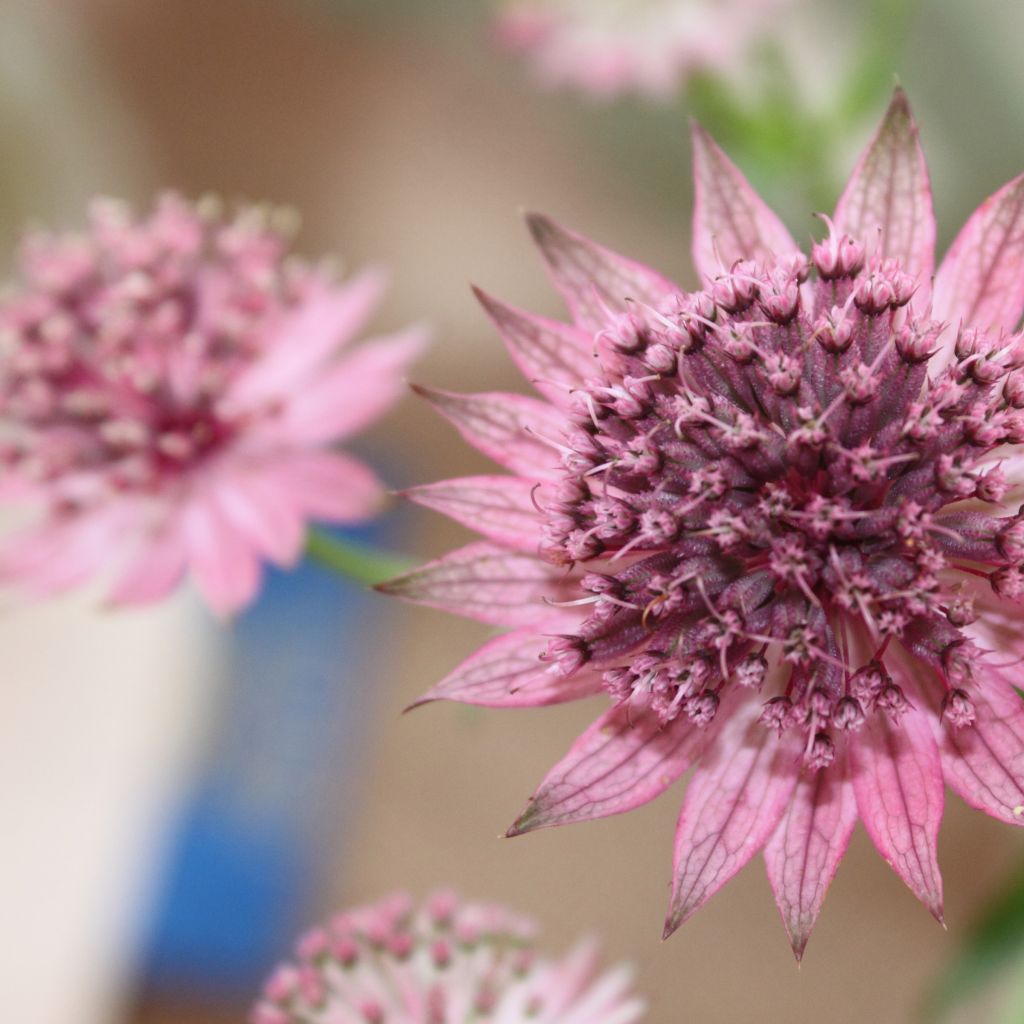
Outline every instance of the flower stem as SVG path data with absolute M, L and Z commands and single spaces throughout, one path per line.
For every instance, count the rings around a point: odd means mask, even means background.
M 407 571 L 412 565 L 405 557 L 358 542 L 312 527 L 307 533 L 306 557 L 331 571 L 365 585 L 372 586 Z

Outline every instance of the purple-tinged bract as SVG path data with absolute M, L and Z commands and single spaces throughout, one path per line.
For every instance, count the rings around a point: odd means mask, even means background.
M 696 190 L 694 252 L 703 287 L 692 293 L 537 216 L 530 228 L 573 315 L 567 326 L 482 299 L 518 364 L 547 399 L 434 394 L 431 399 L 468 439 L 517 475 L 459 480 L 414 489 L 410 497 L 470 525 L 487 538 L 388 585 L 393 593 L 516 630 L 489 643 L 426 695 L 494 706 L 548 704 L 605 691 L 612 704 L 545 779 L 510 834 L 626 811 L 655 797 L 696 763 L 679 818 L 667 933 L 673 931 L 759 850 L 798 958 L 859 817 L 880 853 L 937 918 L 942 916 L 942 884 L 935 851 L 947 783 L 970 804 L 1011 825 L 1024 823 L 1024 709 L 1014 685 L 1020 683 L 1019 601 L 1024 594 L 1024 338 L 1016 331 L 1024 306 L 1024 179 L 1014 180 L 973 213 L 932 280 L 935 229 L 928 176 L 906 97 L 899 90 L 809 257 L 701 128 L 694 131 Z
M 339 914 L 325 926 L 313 929 L 298 941 L 294 962 L 279 966 L 265 985 L 263 995 L 249 1016 L 250 1024 L 465 1024 L 487 1021 L 497 1024 L 633 1024 L 644 1015 L 644 1003 L 632 993 L 629 970 L 621 966 L 600 974 L 596 944 L 585 940 L 561 960 L 550 959 L 537 951 L 534 923 L 500 906 L 462 902 L 449 892 L 438 892 L 418 907 L 403 893 Z

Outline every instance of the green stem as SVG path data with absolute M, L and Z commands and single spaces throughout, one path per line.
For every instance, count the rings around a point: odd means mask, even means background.
M 316 528 L 311 528 L 307 534 L 305 557 L 331 571 L 365 585 L 372 586 L 410 570 L 412 563 L 402 556 L 361 543 L 339 537 Z

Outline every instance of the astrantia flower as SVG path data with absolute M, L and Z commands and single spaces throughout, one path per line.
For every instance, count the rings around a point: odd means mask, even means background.
M 6 493 L 29 501 L 40 514 L 34 526 L 10 539 L 0 553 L 0 578 L 46 593 L 77 584 L 101 570 L 113 574 L 112 602 L 135 603 L 161 598 L 189 571 L 211 607 L 226 614 L 246 604 L 258 589 L 263 558 L 286 566 L 300 555 L 307 519 L 356 522 L 373 514 L 383 490 L 367 466 L 327 447 L 366 426 L 398 398 L 404 369 L 422 346 L 418 331 L 381 339 L 339 356 L 370 314 L 382 289 L 379 274 L 368 272 L 338 286 L 326 269 L 288 257 L 288 240 L 265 209 L 243 209 L 230 218 L 171 194 L 163 196 L 149 215 L 138 219 L 120 202 L 97 201 L 85 234 L 31 234 L 20 252 L 20 278 L 0 303 L 0 407 L 7 426 L 1 452 Z
M 571 85 L 597 98 L 632 92 L 669 100 L 690 75 L 701 70 L 717 69 L 734 61 L 788 0 L 507 0 L 498 21 L 498 36 L 506 46 L 529 57 L 541 81 L 554 86 Z
M 696 129 L 695 257 L 704 285 L 692 293 L 539 217 L 530 226 L 574 318 L 571 326 L 540 319 L 481 296 L 519 366 L 549 401 L 506 395 L 427 395 L 473 444 L 517 475 L 469 478 L 415 488 L 410 497 L 472 526 L 487 538 L 388 585 L 397 594 L 516 630 L 491 641 L 426 696 L 496 706 L 542 705 L 606 691 L 612 704 L 547 776 L 511 834 L 626 811 L 655 797 L 696 763 L 679 818 L 667 933 L 675 929 L 759 850 L 798 957 L 858 818 L 885 859 L 938 918 L 943 898 L 936 849 L 946 781 L 966 802 L 1010 824 L 1024 822 L 1024 710 L 1013 683 L 1020 681 L 1019 599 L 1024 593 L 1024 336 L 1014 332 L 1024 308 L 1024 177 L 999 190 L 969 219 L 933 278 L 934 222 L 927 173 L 906 99 L 899 91 L 808 258 L 708 136 Z
M 644 1004 L 630 991 L 630 972 L 622 966 L 598 976 L 598 954 L 593 942 L 582 942 L 562 960 L 551 960 L 535 951 L 535 924 L 500 906 L 465 903 L 442 891 L 417 908 L 404 894 L 339 914 L 327 926 L 311 931 L 297 943 L 296 962 L 279 967 L 266 984 L 263 996 L 250 1015 L 250 1024 L 468 1024 L 479 1021 L 513 1024 L 632 1024 L 643 1016 Z

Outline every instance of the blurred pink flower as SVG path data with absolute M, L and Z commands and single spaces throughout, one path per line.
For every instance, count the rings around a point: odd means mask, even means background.
M 792 0 L 506 0 L 496 22 L 499 39 L 509 49 L 527 56 L 541 81 L 550 86 L 573 86 L 596 98 L 607 98 L 632 91 L 655 99 L 670 100 L 692 74 L 709 69 L 719 70 L 738 61 L 752 42 L 769 29 L 772 18 Z
M 621 966 L 598 976 L 599 959 L 594 942 L 582 942 L 562 960 L 552 960 L 536 953 L 533 923 L 500 906 L 464 903 L 441 891 L 417 907 L 402 893 L 337 915 L 327 926 L 310 931 L 297 944 L 296 963 L 279 966 L 265 985 L 263 996 L 250 1015 L 250 1024 L 339 1024 L 350 1021 L 376 1024 L 463 1024 L 484 1019 L 502 1024 L 631 1024 L 643 1016 L 644 1004 L 631 992 L 629 971 Z
M 859 817 L 883 857 L 937 918 L 942 916 L 942 884 L 935 852 L 946 783 L 970 804 L 1011 825 L 1024 823 L 1024 709 L 1014 683 L 1024 647 L 1016 605 L 1024 592 L 1024 511 L 1015 511 L 1024 489 L 1024 336 L 1014 332 L 1024 310 L 1024 177 L 1014 180 L 974 212 L 933 277 L 935 226 L 927 171 L 908 103 L 899 90 L 809 258 L 706 133 L 696 127 L 694 257 L 704 285 L 693 293 L 538 216 L 529 225 L 574 321 L 566 326 L 480 296 L 516 361 L 547 401 L 511 395 L 424 393 L 470 442 L 514 474 L 460 479 L 413 488 L 410 498 L 474 528 L 486 538 L 385 585 L 393 594 L 515 630 L 490 641 L 425 696 L 500 707 L 552 704 L 606 691 L 613 703 L 548 775 L 509 834 L 627 811 L 656 797 L 696 763 L 678 821 L 668 935 L 759 851 L 798 958 Z
M 360 430 L 384 412 L 400 395 L 402 374 L 424 341 L 416 329 L 368 343 L 349 354 L 338 354 L 367 320 L 383 288 L 380 274 L 368 271 L 340 286 L 326 269 L 287 256 L 287 236 L 268 209 L 248 208 L 227 219 L 208 204 L 193 204 L 167 193 L 144 219 L 116 201 L 95 201 L 85 234 L 30 234 L 20 252 L 20 280 L 0 303 L 0 402 L 8 425 L 2 449 L 4 497 L 23 500 L 37 516 L 33 525 L 7 539 L 0 553 L 0 578 L 45 595 L 80 583 L 100 572 L 114 572 L 110 601 L 130 605 L 162 598 L 189 572 L 213 610 L 231 614 L 255 597 L 263 559 L 288 566 L 301 556 L 307 519 L 358 522 L 374 514 L 383 487 L 367 466 L 328 446 Z

